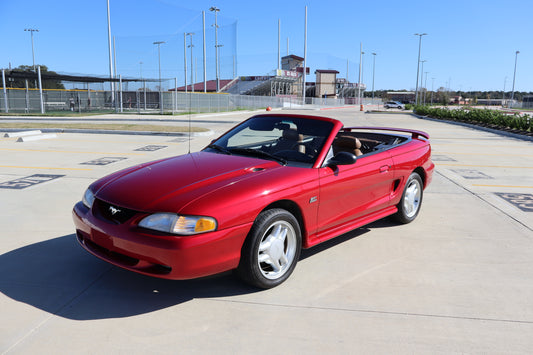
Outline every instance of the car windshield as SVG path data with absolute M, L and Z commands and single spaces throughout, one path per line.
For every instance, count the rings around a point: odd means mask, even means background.
M 277 116 L 258 116 L 246 121 L 210 144 L 205 150 L 221 154 L 242 155 L 277 161 L 281 164 L 294 166 L 311 167 L 315 161 L 334 125 L 330 122 L 310 118 Z

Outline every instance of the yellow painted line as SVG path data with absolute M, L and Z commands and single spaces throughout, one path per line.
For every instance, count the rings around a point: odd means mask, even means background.
M 472 186 L 481 187 L 486 187 L 511 188 L 532 188 L 533 190 L 533 186 L 522 186 L 504 185 L 495 185 L 477 184 L 472 184 Z
M 35 169 L 41 169 L 60 170 L 67 170 L 86 171 L 90 171 L 94 169 L 86 168 L 70 168 L 52 167 L 48 167 L 28 166 L 14 166 L 4 165 L 0 165 L 0 168 L 6 168 Z
M 0 148 L 0 151 L 15 151 L 36 152 L 55 153 L 86 154 L 94 154 L 117 155 L 138 155 L 136 156 L 147 155 L 144 153 L 134 153 L 112 152 L 102 152 L 86 151 L 88 152 L 82 151 L 71 151 L 53 150 L 33 149 L 11 148 Z
M 478 165 L 458 164 L 451 164 L 435 162 L 437 166 L 448 166 L 469 167 L 490 168 L 498 168 L 503 169 L 507 168 L 512 169 L 533 169 L 533 167 L 519 166 L 506 166 L 486 165 Z

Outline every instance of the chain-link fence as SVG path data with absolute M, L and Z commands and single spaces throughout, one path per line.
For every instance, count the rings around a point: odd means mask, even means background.
M 250 110 L 266 108 L 304 108 L 302 97 L 288 95 L 284 96 L 258 96 L 205 93 L 199 93 L 168 91 L 159 92 L 140 89 L 135 91 L 118 91 L 114 93 L 110 91 L 73 89 L 69 90 L 48 89 L 42 91 L 42 110 L 47 113 L 64 111 L 81 112 L 126 112 L 149 113 L 182 113 L 186 112 L 203 113 L 239 110 Z M 41 113 L 41 95 L 38 89 L 20 89 L 10 88 L 0 94 L 0 111 L 18 113 Z M 345 99 L 319 98 L 308 97 L 305 101 L 305 107 L 336 107 L 345 105 Z
M 110 92 L 100 91 L 74 90 L 60 90 L 51 89 L 42 91 L 43 112 L 68 111 L 82 112 L 95 111 L 110 111 L 114 109 L 112 103 L 112 96 Z M 2 112 L 27 113 L 41 113 L 41 98 L 40 91 L 36 89 L 13 89 L 7 89 L 5 95 L 0 95 L 0 106 Z

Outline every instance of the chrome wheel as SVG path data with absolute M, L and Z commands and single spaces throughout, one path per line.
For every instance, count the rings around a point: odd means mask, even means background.
M 417 216 L 420 210 L 423 198 L 423 182 L 419 174 L 414 171 L 408 178 L 400 201 L 397 206 L 398 210 L 394 217 L 398 222 L 406 224 L 412 222 Z
M 416 179 L 412 179 L 406 187 L 403 199 L 403 205 L 406 216 L 410 218 L 414 217 L 417 213 L 420 206 L 422 193 L 422 188 L 420 182 Z
M 296 237 L 294 229 L 290 223 L 283 221 L 276 221 L 269 227 L 263 236 L 259 245 L 257 259 L 258 265 L 263 276 L 271 280 L 277 279 L 285 274 L 294 261 L 296 250 Z
M 265 289 L 274 287 L 285 281 L 294 270 L 299 258 L 302 241 L 300 226 L 295 216 L 286 210 L 279 208 L 273 208 L 260 213 L 254 223 L 242 248 L 241 257 L 237 272 L 244 281 L 254 286 Z

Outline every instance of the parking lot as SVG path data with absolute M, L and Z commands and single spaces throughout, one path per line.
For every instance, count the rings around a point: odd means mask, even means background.
M 346 126 L 383 126 L 419 129 L 430 133 L 436 169 L 432 183 L 425 192 L 422 210 L 415 223 L 399 226 L 388 220 L 380 221 L 303 252 L 294 274 L 282 286 L 261 292 L 243 284 L 229 272 L 203 279 L 184 281 L 160 280 L 125 271 L 97 259 L 77 245 L 70 211 L 90 183 L 109 173 L 139 163 L 198 150 L 251 113 L 193 116 L 192 125 L 211 128 L 213 135 L 174 136 L 61 133 L 56 138 L 20 143 L 14 138 L 0 138 L 0 310 L 0 352 L 9 354 L 118 353 L 252 353 L 256 354 L 363 353 L 377 354 L 450 353 L 531 353 L 533 341 L 533 142 L 462 126 L 418 118 L 406 113 L 366 113 L 347 108 L 323 111 L 288 111 L 294 113 L 330 116 L 342 120 Z M 188 125 L 186 117 L 167 124 Z

